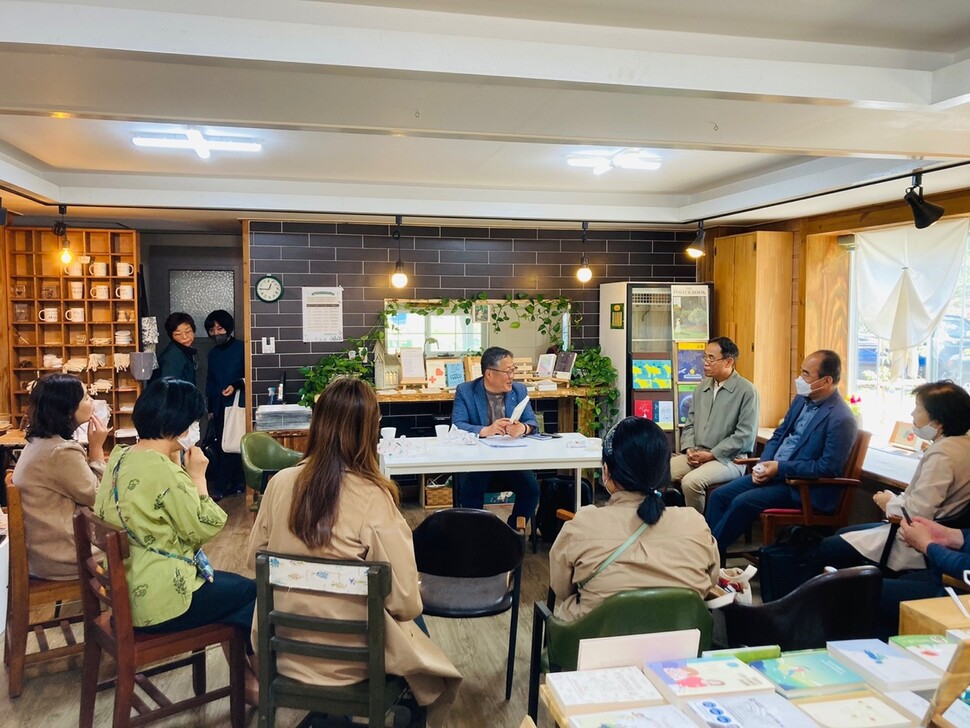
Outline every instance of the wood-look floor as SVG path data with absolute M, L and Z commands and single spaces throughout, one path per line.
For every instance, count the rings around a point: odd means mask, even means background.
M 448 725 L 457 728 L 517 728 L 527 710 L 529 657 L 534 601 L 545 599 L 548 586 L 548 547 L 541 544 L 536 555 L 528 547 L 524 565 L 522 595 L 516 651 L 515 678 L 511 700 L 504 701 L 505 667 L 508 640 L 509 614 L 474 620 L 454 620 L 427 618 L 430 634 L 465 677 Z M 0 728 L 72 728 L 77 725 L 80 694 L 80 666 L 57 665 L 58 672 L 42 674 L 43 668 L 28 668 L 23 693 L 16 700 L 8 697 L 5 671 L 0 689 Z M 214 567 L 253 576 L 245 563 L 246 543 L 252 520 L 240 496 L 221 501 L 229 516 L 227 527 L 206 549 Z M 228 725 L 228 700 L 223 700 L 154 724 L 170 728 L 202 728 Z M 186 668 L 158 678 L 157 683 L 171 698 L 186 697 L 191 693 L 190 670 Z M 226 662 L 220 650 L 212 649 L 208 657 L 210 686 L 225 684 L 227 677 Z M 99 694 L 96 705 L 96 726 L 110 726 L 113 689 Z M 426 512 L 417 506 L 406 504 L 403 511 L 412 528 L 425 517 Z M 303 715 L 295 711 L 280 711 L 278 726 L 295 726 Z M 554 724 L 540 705 L 539 728 L 551 728 Z M 249 709 L 248 726 L 257 726 L 256 709 Z M 27 650 L 35 648 L 31 637 Z

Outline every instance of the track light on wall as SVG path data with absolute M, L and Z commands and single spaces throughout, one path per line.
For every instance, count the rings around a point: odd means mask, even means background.
M 592 277 L 592 272 L 589 266 L 589 263 L 585 248 L 586 244 L 588 226 L 588 222 L 584 221 L 582 224 L 582 253 L 580 263 L 580 267 L 577 271 L 577 278 L 580 282 L 585 283 L 589 282 Z
M 696 259 L 706 255 L 705 236 L 704 222 L 702 219 L 698 224 L 698 229 L 697 234 L 694 240 L 686 250 L 686 254 L 690 257 Z
M 395 228 L 392 234 L 392 238 L 397 241 L 398 255 L 394 272 L 391 277 L 391 283 L 394 288 L 402 288 L 407 285 L 408 279 L 401 256 L 400 238 L 401 240 L 400 226 L 402 222 L 402 215 L 397 215 L 395 219 Z
M 907 189 L 903 199 L 912 209 L 916 229 L 923 229 L 935 223 L 945 212 L 943 207 L 923 199 L 922 173 L 918 172 L 912 176 L 912 186 Z
M 74 255 L 70 247 L 70 242 L 67 236 L 67 228 L 65 220 L 67 209 L 66 205 L 62 204 L 58 206 L 58 210 L 61 216 L 61 220 L 54 223 L 51 229 L 53 234 L 61 238 L 61 249 L 59 253 L 59 261 L 65 265 L 68 265 L 74 261 Z

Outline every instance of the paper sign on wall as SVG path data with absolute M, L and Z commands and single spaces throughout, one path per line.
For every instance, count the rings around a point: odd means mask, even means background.
M 342 318 L 342 287 L 302 287 L 302 308 L 303 342 L 340 342 L 344 340 Z

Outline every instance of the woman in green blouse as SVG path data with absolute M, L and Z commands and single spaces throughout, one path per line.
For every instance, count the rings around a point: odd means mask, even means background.
M 128 531 L 131 557 L 125 563 L 135 630 L 153 633 L 177 631 L 214 623 L 235 624 L 249 636 L 256 597 L 255 581 L 230 572 L 210 570 L 207 576 L 197 565 L 196 553 L 224 527 L 228 516 L 208 495 L 205 475 L 207 460 L 201 450 L 186 440 L 190 426 L 206 414 L 205 400 L 194 384 L 168 376 L 150 383 L 134 406 L 132 419 L 140 439 L 132 447 L 116 446 L 110 455 L 94 506 L 99 517 Z M 247 674 L 247 699 L 254 698 L 259 687 L 254 674 Z

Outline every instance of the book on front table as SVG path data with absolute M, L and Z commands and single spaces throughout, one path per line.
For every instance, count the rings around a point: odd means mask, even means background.
M 861 675 L 865 681 L 881 692 L 905 690 L 924 690 L 936 688 L 942 677 L 940 673 L 909 656 L 904 650 L 876 639 L 830 641 L 826 644 L 830 655 Z
M 572 716 L 569 721 L 568 728 L 696 728 L 695 723 L 686 713 L 674 706 L 668 705 L 659 706 Z
M 547 673 L 546 683 L 553 699 L 566 716 L 598 712 L 622 710 L 663 704 L 666 701 L 638 667 L 623 667 L 594 670 Z
M 946 672 L 959 644 L 954 640 L 941 635 L 900 635 L 889 638 L 889 643 L 905 650 L 920 661 L 941 673 Z
M 764 660 L 776 658 L 781 656 L 781 650 L 779 645 L 762 645 L 764 646 L 741 647 L 712 650 L 706 650 L 701 653 L 701 657 L 734 657 L 748 664 L 756 660 Z
M 961 693 L 942 714 L 942 717 L 958 728 L 966 728 L 970 727 L 970 687 Z
M 683 710 L 692 712 L 701 725 L 714 728 L 814 728 L 816 724 L 805 713 L 781 696 L 773 693 L 767 694 L 725 696 L 687 702 Z
M 921 724 L 927 717 L 930 711 L 931 703 L 935 691 L 891 691 L 881 694 L 882 698 L 895 708 L 904 714 L 912 715 L 915 721 Z
M 786 652 L 777 658 L 751 661 L 751 666 L 770 680 L 775 686 L 778 693 L 788 699 L 854 691 L 864 687 L 864 681 L 861 676 L 836 660 L 823 649 Z
M 657 686 L 665 697 L 672 702 L 676 701 L 740 693 L 773 692 L 775 687 L 769 680 L 740 660 L 728 657 L 724 658 L 694 658 L 646 663 L 644 672 Z
M 825 698 L 811 698 L 793 702 L 823 728 L 907 728 L 916 724 L 911 718 L 901 713 L 879 697 L 871 693 L 852 696 L 833 696 Z

